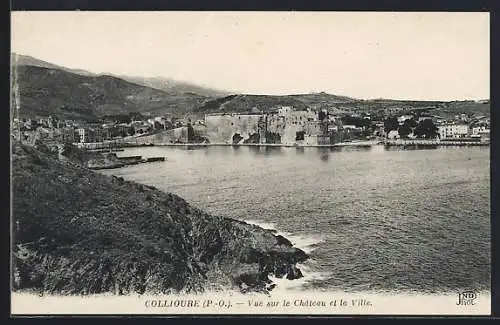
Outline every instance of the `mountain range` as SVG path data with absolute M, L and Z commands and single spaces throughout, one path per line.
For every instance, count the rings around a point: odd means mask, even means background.
M 13 85 L 17 85 L 19 90 L 20 116 L 45 116 L 53 114 L 68 119 L 82 119 L 91 120 L 107 115 L 118 115 L 132 112 L 145 113 L 160 115 L 168 113 L 183 114 L 194 110 L 206 101 L 213 99 L 224 94 L 210 89 L 175 81 L 168 79 L 155 78 L 119 77 L 109 74 L 97 74 L 84 70 L 67 68 L 28 56 L 12 54 Z M 154 82 L 155 87 L 151 86 Z
M 106 73 L 97 74 L 83 69 L 74 69 L 61 66 L 45 61 L 36 58 L 31 56 L 13 53 L 11 57 L 12 62 L 22 66 L 33 66 L 52 69 L 57 69 L 76 74 L 87 76 L 91 76 L 108 75 L 123 79 L 129 82 L 169 92 L 192 93 L 208 97 L 221 97 L 231 94 L 228 92 L 201 86 L 186 82 L 175 80 L 170 78 L 157 76 L 153 77 L 129 76 L 120 74 Z
M 109 115 L 119 115 L 133 113 L 159 115 L 170 114 L 178 116 L 188 115 L 202 117 L 205 113 L 222 112 L 236 112 L 267 111 L 281 105 L 292 106 L 296 109 L 327 109 L 331 112 L 379 111 L 383 108 L 394 107 L 411 108 L 428 108 L 436 114 L 451 115 L 461 112 L 479 114 L 489 114 L 490 107 L 489 102 L 459 101 L 448 102 L 442 101 L 416 101 L 383 99 L 375 100 L 366 100 L 329 94 L 324 92 L 318 93 L 287 95 L 260 95 L 236 94 L 179 81 L 164 77 L 146 77 L 105 74 L 97 74 L 86 70 L 68 68 L 32 57 L 13 53 L 11 57 L 13 75 L 12 86 L 18 85 L 18 96 L 13 96 L 12 108 L 16 107 L 14 100 L 17 98 L 19 103 L 19 117 L 29 117 L 55 115 L 67 119 L 80 119 L 93 120 Z

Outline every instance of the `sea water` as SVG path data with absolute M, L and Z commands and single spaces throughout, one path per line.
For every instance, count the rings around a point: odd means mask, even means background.
M 300 267 L 306 277 L 296 280 L 274 279 L 281 288 L 310 291 L 434 293 L 454 293 L 464 290 L 484 291 L 490 288 L 490 153 L 488 147 L 446 147 L 414 150 L 383 146 L 330 148 L 238 147 L 217 147 L 194 148 L 168 147 L 127 148 L 120 156 L 139 155 L 146 157 L 165 156 L 167 161 L 136 165 L 102 172 L 119 176 L 177 194 L 196 206 L 210 213 L 252 222 L 278 231 L 309 254 L 311 258 Z

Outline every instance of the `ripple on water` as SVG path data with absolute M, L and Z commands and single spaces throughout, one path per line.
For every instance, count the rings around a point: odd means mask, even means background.
M 262 152 L 243 147 L 238 149 L 213 147 L 197 150 L 185 150 L 163 147 L 125 149 L 125 155 L 166 156 L 168 160 L 161 164 L 140 165 L 104 172 L 151 185 L 178 194 L 197 206 L 211 213 L 246 220 L 253 220 L 260 225 L 276 229 L 298 246 L 309 252 L 311 259 L 303 266 L 307 276 L 299 281 L 280 282 L 281 286 L 298 286 L 302 289 L 389 292 L 394 291 L 417 292 L 453 292 L 463 288 L 490 289 L 490 177 L 489 148 L 474 147 L 452 148 L 441 148 L 433 150 L 326 150 L 282 148 Z

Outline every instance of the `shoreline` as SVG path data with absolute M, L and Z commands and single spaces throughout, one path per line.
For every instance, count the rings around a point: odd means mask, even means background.
M 311 266 L 315 261 L 310 255 L 317 247 L 317 245 L 323 242 L 323 238 L 315 238 L 311 236 L 303 235 L 299 235 L 280 230 L 276 226 L 274 223 L 262 222 L 251 220 L 241 220 L 247 223 L 257 226 L 263 229 L 272 231 L 276 235 L 280 235 L 286 238 L 291 242 L 293 246 L 305 252 L 310 257 L 302 263 L 297 263 L 296 267 L 300 270 L 303 276 L 297 279 L 289 280 L 284 276 L 280 278 L 273 275 L 268 276 L 272 283 L 276 285 L 274 289 L 270 291 L 271 295 L 277 292 L 302 291 L 307 290 L 303 288 L 309 281 L 316 280 L 321 280 L 326 278 L 331 275 L 328 273 L 313 271 Z
M 292 242 L 293 246 L 300 249 L 308 254 L 315 250 L 318 247 L 310 247 L 320 243 L 324 240 L 320 239 L 316 239 L 312 237 L 305 235 L 295 235 L 286 231 L 282 231 L 277 229 L 274 223 L 269 222 L 263 222 L 252 220 L 240 220 L 242 221 L 248 224 L 254 225 L 266 230 L 270 230 L 272 232 L 276 235 L 280 235 L 286 238 Z M 234 219 L 239 220 L 241 219 Z
M 193 143 L 177 144 L 174 143 L 170 144 L 169 143 L 163 144 L 154 144 L 151 146 L 182 146 L 204 147 L 215 146 L 213 147 L 221 146 L 228 147 L 226 146 L 235 147 L 241 147 L 239 146 L 248 147 L 290 147 L 294 148 L 311 147 L 323 147 L 328 148 L 333 147 L 356 146 L 363 146 L 368 147 L 382 144 L 382 142 L 342 142 L 344 143 L 328 144 L 320 144 L 316 145 L 310 144 L 274 144 L 258 143 L 254 144 L 250 143 L 244 144 L 237 144 L 217 143 L 197 144 Z
M 341 142 L 333 144 L 320 144 L 316 145 L 310 144 L 249 144 L 205 143 L 161 143 L 155 144 L 151 143 L 137 144 L 132 143 L 116 144 L 111 146 L 103 145 L 96 148 L 82 148 L 95 152 L 122 151 L 127 148 L 158 147 L 170 147 L 193 148 L 218 147 L 249 147 L 292 148 L 333 148 L 356 147 L 360 148 L 383 147 L 447 147 L 451 146 L 470 147 L 486 147 L 490 146 L 490 142 L 474 142 L 446 141 L 425 141 L 383 142 L 385 141 L 367 142 Z
M 17 178 L 13 189 L 16 198 L 13 202 L 17 221 L 21 224 L 33 224 L 37 227 L 24 235 L 25 227 L 18 228 L 18 238 L 31 237 L 17 242 L 18 252 L 14 260 L 18 268 L 17 279 L 13 282 L 17 290 L 29 289 L 42 293 L 87 294 L 110 292 L 120 295 L 135 292 L 175 292 L 205 290 L 213 286 L 221 288 L 235 288 L 247 292 L 268 292 L 272 290 L 267 277 L 271 275 L 285 276 L 289 281 L 303 277 L 296 265 L 310 258 L 306 253 L 293 245 L 289 240 L 270 231 L 234 218 L 215 216 L 195 207 L 179 196 L 156 188 L 111 175 L 104 175 L 95 171 L 59 160 L 54 154 L 42 152 L 30 147 L 20 145 L 13 148 L 14 174 Z M 46 251 L 40 238 L 53 238 L 55 251 Z M 73 202 L 83 202 L 76 214 L 71 213 L 69 219 L 64 212 L 73 206 Z M 43 212 L 36 202 L 44 202 L 53 212 L 49 214 Z M 41 255 L 48 270 L 31 267 L 38 263 Z M 72 240 L 71 250 L 65 250 L 65 246 L 58 243 L 63 240 Z M 70 276 L 60 279 L 55 274 L 84 274 L 75 278 Z M 71 260 L 76 267 L 66 270 L 65 259 Z M 25 204 L 33 208 L 25 213 L 18 213 Z M 28 188 L 45 189 L 34 193 L 26 194 Z M 25 247 L 26 242 L 34 242 L 38 244 Z M 60 200 L 54 200 L 56 191 Z M 88 281 L 99 285 L 89 286 Z M 109 271 L 99 272 L 103 267 Z M 129 265 L 135 265 L 131 271 Z

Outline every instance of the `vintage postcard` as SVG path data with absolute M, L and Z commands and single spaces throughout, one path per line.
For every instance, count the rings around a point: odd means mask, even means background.
M 11 15 L 11 238 L 11 314 L 16 315 L 80 314 L 231 315 L 489 315 L 491 311 L 490 176 L 490 16 L 488 12 L 85 12 L 13 11 Z

